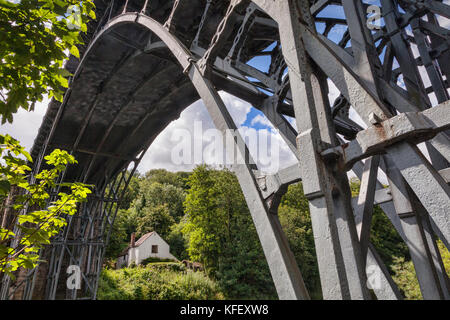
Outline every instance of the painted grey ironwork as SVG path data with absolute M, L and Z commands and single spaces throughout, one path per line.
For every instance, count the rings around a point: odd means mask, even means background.
M 450 233 L 450 142 L 449 138 L 450 118 L 449 86 L 450 62 L 449 3 L 436 0 L 419 1 L 399 0 L 364 1 L 358 0 L 158 0 L 102 1 L 96 2 L 98 20 L 90 23 L 85 39 L 87 45 L 80 47 L 82 60 L 71 58 L 66 66 L 73 74 L 62 104 L 51 102 L 32 150 L 35 161 L 34 173 L 41 169 L 43 157 L 55 148 L 67 149 L 78 158 L 79 164 L 68 168 L 60 177 L 60 181 L 81 181 L 95 185 L 94 194 L 68 222 L 67 226 L 40 255 L 47 262 L 28 272 L 20 272 L 16 283 L 4 276 L 0 299 L 95 299 L 103 259 L 119 205 L 129 182 L 146 151 L 159 133 L 191 103 L 202 99 L 216 127 L 225 135 L 236 126 L 218 92 L 225 91 L 247 102 L 262 112 L 277 130 L 299 162 L 274 174 L 265 174 L 256 166 L 242 137 L 236 132 L 233 137 L 238 152 L 248 163 L 233 166 L 251 213 L 280 299 L 309 299 L 309 294 L 277 216 L 278 206 L 289 185 L 301 181 L 309 203 L 323 296 L 327 299 L 372 299 L 371 288 L 378 299 L 403 299 L 401 293 L 370 240 L 373 208 L 379 205 L 410 250 L 422 294 L 425 299 L 450 299 L 449 280 L 436 244 L 438 238 L 449 248 Z M 80 265 L 83 287 L 79 290 L 65 288 L 65 272 L 68 265 Z M 361 189 L 358 197 L 352 199 L 348 176 L 350 171 L 361 180 Z M 271 58 L 267 70 L 260 70 L 248 62 L 259 55 Z M 370 24 L 369 10 L 378 5 L 381 16 L 378 25 Z M 328 98 L 331 82 L 340 93 L 334 102 Z M 356 124 L 354 114 L 363 122 Z

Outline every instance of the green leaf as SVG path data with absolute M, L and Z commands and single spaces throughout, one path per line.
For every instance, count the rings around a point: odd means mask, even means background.
M 67 86 L 66 80 L 57 79 L 61 76 L 67 78 L 67 73 L 60 70 L 67 59 L 66 51 L 79 58 L 79 53 L 76 46 L 83 44 L 80 32 L 87 32 L 87 23 L 95 17 L 93 0 L 74 1 L 52 0 L 33 1 L 29 0 L 16 1 L 0 0 L 1 15 L 0 52 L 2 59 L 0 66 L 0 91 L 5 98 L 0 97 L 0 114 L 2 123 L 13 122 L 13 116 L 19 109 L 32 110 L 35 103 L 42 100 L 43 95 L 53 96 L 61 102 L 63 95 L 62 87 Z M 71 5 L 80 9 L 75 13 L 68 10 Z M 73 30 L 68 28 L 72 20 L 77 28 Z
M 78 48 L 76 46 L 72 46 L 70 49 L 70 53 L 77 58 L 80 58 L 80 56 Z
M 11 188 L 11 185 L 9 181 L 4 180 L 0 180 L 0 194 L 4 194 L 4 195 L 8 194 Z

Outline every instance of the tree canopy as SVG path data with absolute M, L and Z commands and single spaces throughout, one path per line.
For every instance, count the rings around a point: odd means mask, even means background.
M 68 87 L 69 72 L 64 68 L 64 63 L 71 54 L 79 58 L 78 45 L 82 43 L 80 32 L 87 32 L 87 22 L 91 19 L 95 19 L 94 5 L 92 0 L 20 0 L 16 1 L 6 0 L 0 0 L 0 53 L 0 113 L 3 123 L 13 121 L 13 115 L 20 108 L 27 110 L 33 110 L 35 102 L 43 100 L 44 94 L 62 101 L 64 89 Z
M 205 166 L 198 166 L 188 180 L 189 189 L 185 204 L 186 223 L 182 231 L 190 241 L 187 250 L 191 259 L 203 263 L 209 275 L 218 279 L 220 285 L 226 294 L 227 298 L 259 298 L 264 299 L 277 297 L 267 263 L 254 226 L 252 219 L 236 176 L 228 170 L 217 171 Z

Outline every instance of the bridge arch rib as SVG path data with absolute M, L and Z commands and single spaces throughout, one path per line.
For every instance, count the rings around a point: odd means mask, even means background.
M 91 42 L 75 72 L 70 90 L 67 94 L 39 157 L 58 147 L 70 150 L 76 155 L 79 163 L 76 167 L 69 168 L 64 178 L 71 180 L 81 180 L 95 185 L 99 194 L 104 193 L 108 177 L 114 177 L 133 162 L 139 163 L 138 155 L 142 156 L 162 129 L 179 115 L 181 111 L 200 97 L 204 102 L 216 126 L 224 133 L 228 129 L 237 129 L 216 89 L 200 72 L 190 51 L 161 24 L 148 16 L 137 13 L 125 13 L 110 20 Z M 116 81 L 122 80 L 123 73 L 131 73 L 127 69 L 134 59 L 145 58 L 147 54 L 154 55 L 155 51 L 124 53 L 120 50 L 106 50 L 106 56 L 96 57 L 96 51 L 105 52 L 103 39 L 116 30 L 129 27 L 136 28 L 145 28 L 156 36 L 163 45 L 159 44 L 156 48 L 160 56 L 156 55 L 158 72 L 147 75 L 143 72 L 137 84 L 129 85 L 131 92 L 144 91 L 157 82 L 157 86 L 170 88 L 171 93 L 184 98 L 181 104 L 179 99 L 170 104 L 171 110 L 166 106 L 158 107 L 158 99 L 154 108 L 170 114 L 144 114 L 138 117 L 137 128 L 117 130 L 117 123 L 121 113 L 135 97 L 135 93 L 126 94 L 127 99 L 120 101 L 121 105 L 113 105 L 115 115 L 107 115 L 111 110 L 98 110 L 96 105 L 103 106 L 108 98 L 113 102 L 114 98 L 109 98 L 109 94 L 123 95 L 123 90 L 118 90 Z M 252 198 L 258 197 L 259 214 L 254 217 L 260 237 L 266 242 L 265 251 L 272 261 L 272 272 L 280 297 L 287 299 L 300 299 L 309 298 L 298 268 L 285 239 L 277 218 L 270 214 L 259 193 L 251 167 L 244 165 L 236 172 L 242 184 L 250 179 L 254 186 L 248 190 Z M 86 258 L 81 257 L 81 261 L 75 260 L 66 243 L 70 242 L 66 236 L 54 248 L 47 277 L 46 298 L 53 299 L 58 297 L 61 273 L 65 266 L 61 263 L 64 256 L 70 256 L 71 262 L 88 263 Z M 104 78 L 91 77 L 85 70 L 92 71 L 92 64 L 96 64 L 99 60 L 111 62 L 103 72 Z M 146 140 L 141 139 L 149 130 L 152 115 L 160 126 L 153 126 L 153 131 Z M 84 207 L 85 215 L 89 215 L 89 210 L 102 210 L 102 204 Z M 112 140 L 109 145 L 119 145 L 118 149 L 103 149 L 108 139 Z M 173 77 L 180 78 L 180 86 L 173 86 Z M 176 63 L 166 56 L 165 50 L 175 57 Z M 73 112 L 77 112 L 75 124 L 70 122 Z M 68 144 L 59 142 L 64 139 L 73 142 Z M 87 150 L 89 145 L 95 145 L 95 149 Z M 163 101 L 167 93 L 162 93 L 160 97 Z M 255 206 L 255 199 L 251 199 L 250 205 Z M 102 166 L 107 172 L 94 168 Z M 160 79 L 166 73 L 167 81 Z M 105 122 L 105 116 L 109 116 L 111 120 Z M 244 155 L 249 150 L 240 150 Z M 154 70 L 155 65 L 147 61 Z M 116 132 L 111 138 L 113 127 Z M 144 62 L 140 61 L 136 63 L 142 66 Z M 84 101 L 81 106 L 76 101 Z M 115 137 L 122 137 L 122 142 Z M 159 60 L 168 61 L 161 64 Z M 123 147 L 130 148 L 124 152 Z M 111 58 L 111 54 L 119 59 Z M 67 132 L 73 136 L 67 137 Z M 158 119 L 159 115 L 165 120 Z M 72 222 L 69 227 L 76 224 Z M 91 282 L 94 287 L 96 282 Z

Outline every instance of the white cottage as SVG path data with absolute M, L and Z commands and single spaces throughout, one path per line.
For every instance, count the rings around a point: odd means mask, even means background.
M 165 240 L 158 235 L 156 231 L 148 233 L 144 235 L 135 243 L 135 236 L 134 232 L 131 237 L 130 245 L 121 253 L 117 260 L 116 267 L 119 268 L 123 267 L 124 265 L 129 266 L 134 262 L 137 266 L 144 260 L 151 257 L 162 259 L 171 259 L 175 261 L 179 261 L 170 253 L 170 247 Z

